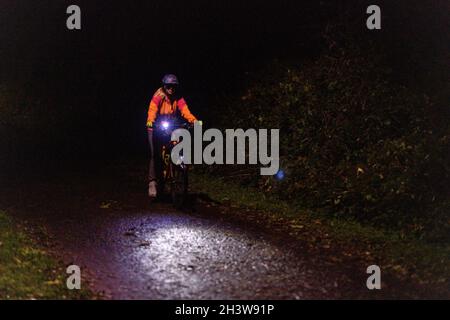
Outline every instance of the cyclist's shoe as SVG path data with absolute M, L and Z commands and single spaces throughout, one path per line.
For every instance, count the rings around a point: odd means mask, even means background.
M 148 192 L 148 196 L 151 198 L 156 198 L 157 194 L 157 192 L 156 181 L 151 181 L 149 184 Z

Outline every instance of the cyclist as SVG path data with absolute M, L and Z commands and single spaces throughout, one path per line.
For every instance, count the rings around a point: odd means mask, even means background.
M 166 74 L 162 80 L 162 87 L 155 92 L 150 102 L 148 110 L 147 125 L 148 139 L 150 151 L 149 171 L 148 180 L 149 178 L 148 196 L 154 199 L 157 195 L 157 181 L 161 179 L 161 149 L 163 144 L 157 134 L 153 135 L 153 128 L 155 123 L 161 116 L 165 118 L 176 118 L 179 114 L 190 123 L 194 123 L 198 121 L 199 124 L 202 124 L 190 111 L 183 97 L 178 94 L 178 88 L 179 82 L 176 76 L 172 74 Z

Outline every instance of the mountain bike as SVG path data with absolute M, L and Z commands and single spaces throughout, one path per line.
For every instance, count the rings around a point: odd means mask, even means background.
M 156 132 L 162 144 L 160 149 L 161 151 L 161 177 L 159 185 L 159 190 L 158 194 L 163 195 L 169 192 L 173 205 L 178 209 L 183 207 L 187 200 L 188 192 L 188 165 L 183 162 L 183 157 L 181 156 L 178 162 L 174 163 L 171 158 L 171 153 L 173 148 L 179 141 L 172 141 L 171 136 L 172 132 L 180 128 L 191 129 L 192 125 L 188 123 L 170 119 L 160 121 L 156 125 Z

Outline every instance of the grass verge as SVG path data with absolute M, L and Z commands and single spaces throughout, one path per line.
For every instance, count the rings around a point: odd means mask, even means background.
M 23 232 L 20 227 L 15 224 L 3 211 L 0 211 L 0 299 L 87 299 L 93 297 L 89 291 L 84 289 L 78 290 L 69 290 L 66 286 L 66 277 L 68 277 L 61 265 L 54 259 L 30 237 Z

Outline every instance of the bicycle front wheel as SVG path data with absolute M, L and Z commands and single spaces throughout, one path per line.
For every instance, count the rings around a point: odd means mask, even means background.
M 182 208 L 186 202 L 188 191 L 188 179 L 187 168 L 171 164 L 171 169 L 171 196 L 173 205 L 178 209 Z

